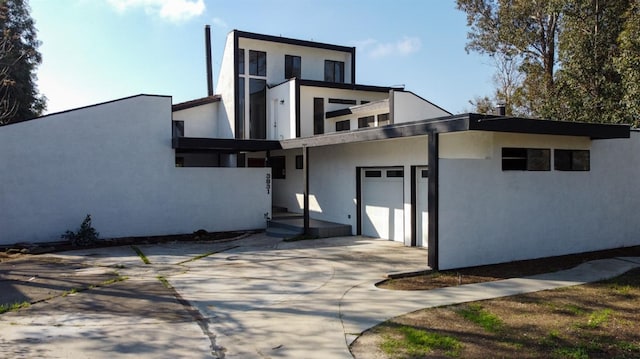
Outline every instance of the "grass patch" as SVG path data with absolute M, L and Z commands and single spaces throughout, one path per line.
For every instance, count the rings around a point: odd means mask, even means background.
M 498 332 L 502 329 L 504 324 L 501 319 L 497 316 L 483 309 L 482 305 L 476 304 L 470 304 L 465 307 L 458 310 L 457 313 L 458 314 L 467 320 L 472 322 L 482 327 L 487 331 L 494 333 Z
M 582 347 L 568 348 L 564 347 L 553 350 L 552 354 L 554 358 L 581 359 L 588 359 L 589 357 L 588 351 Z
M 444 351 L 447 356 L 457 357 L 462 346 L 460 342 L 453 337 L 418 329 L 408 326 L 399 326 L 397 329 L 401 336 L 399 337 L 386 336 L 385 340 L 380 344 L 380 348 L 387 354 L 393 357 L 403 357 L 407 355 L 411 357 L 422 357 L 436 350 Z
M 585 327 L 592 329 L 595 329 L 599 327 L 606 322 L 609 318 L 612 312 L 612 310 L 607 308 L 607 309 L 600 310 L 592 312 L 589 316 L 588 322 L 586 323 Z
M 163 285 L 165 288 L 169 289 L 173 288 L 172 287 L 168 281 L 164 276 L 158 275 L 157 278 Z
M 131 247 L 137 254 L 146 265 L 151 264 L 151 262 L 149 260 L 140 249 L 136 246 L 134 246 L 132 245 Z
M 301 234 L 293 237 L 283 239 L 284 242 L 293 242 L 305 240 L 310 240 L 317 239 L 320 237 L 306 234 Z
M 22 301 L 24 302 L 17 302 L 9 304 L 0 304 L 0 314 L 1 314 L 12 311 L 16 311 L 23 308 L 27 308 L 32 304 L 26 301 Z

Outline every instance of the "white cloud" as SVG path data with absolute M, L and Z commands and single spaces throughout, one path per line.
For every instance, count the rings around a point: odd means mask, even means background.
M 216 17 L 212 19 L 212 23 L 215 27 L 222 28 L 228 28 L 228 25 L 224 20 L 217 17 Z
M 123 12 L 133 8 L 143 8 L 147 14 L 157 14 L 163 19 L 173 22 L 178 22 L 185 21 L 198 16 L 204 13 L 205 7 L 204 0 L 107 0 L 109 4 L 113 6 L 118 11 Z
M 394 55 L 406 56 L 419 51 L 422 45 L 420 38 L 416 37 L 410 37 L 406 36 L 401 39 L 394 42 L 381 43 L 374 39 L 367 39 L 356 43 L 358 50 L 375 58 L 379 58 Z

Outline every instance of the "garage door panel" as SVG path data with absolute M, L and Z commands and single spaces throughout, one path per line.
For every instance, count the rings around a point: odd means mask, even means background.
M 362 231 L 363 235 L 404 242 L 404 215 L 403 186 L 402 169 L 394 168 L 379 168 L 377 169 L 365 169 L 362 178 L 363 226 Z

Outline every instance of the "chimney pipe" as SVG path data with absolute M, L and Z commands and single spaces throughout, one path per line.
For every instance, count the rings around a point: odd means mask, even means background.
M 208 92 L 208 96 L 214 96 L 213 75 L 212 61 L 211 44 L 211 34 L 210 25 L 205 25 L 205 36 L 206 58 L 207 80 Z
M 506 104 L 504 103 L 498 103 L 496 106 L 497 114 L 500 116 L 505 116 L 506 114 Z

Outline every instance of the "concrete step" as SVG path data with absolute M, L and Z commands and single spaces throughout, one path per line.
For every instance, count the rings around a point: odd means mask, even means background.
M 291 229 L 276 227 L 268 227 L 265 232 L 266 235 L 271 237 L 280 238 L 291 238 L 299 235 L 303 233 L 303 230 L 299 228 L 297 229 Z

